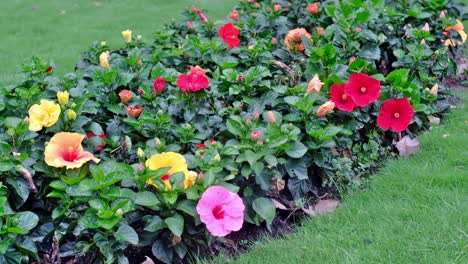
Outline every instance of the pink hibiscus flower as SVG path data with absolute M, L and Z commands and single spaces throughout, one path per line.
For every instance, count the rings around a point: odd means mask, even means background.
M 244 214 L 245 207 L 241 198 L 237 194 L 232 192 L 221 186 L 211 186 L 203 194 L 196 208 L 202 222 L 206 225 L 209 232 L 214 236 L 222 237 L 227 235 L 233 231 L 237 231 L 241 229 L 243 224 Z

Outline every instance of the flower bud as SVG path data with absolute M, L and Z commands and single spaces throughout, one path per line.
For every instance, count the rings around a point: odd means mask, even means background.
M 317 14 L 319 10 L 319 5 L 321 4 L 318 2 L 314 2 L 316 3 L 309 4 L 306 9 L 309 13 L 313 15 Z
M 326 32 L 324 28 L 322 27 L 316 27 L 317 33 L 322 36 L 326 35 Z
M 165 77 L 159 76 L 154 82 L 153 84 L 154 90 L 155 91 L 159 93 L 163 91 L 166 84 L 166 82 L 164 78 Z
M 137 156 L 141 158 L 144 158 L 145 154 L 143 150 L 140 148 L 138 148 L 137 151 Z
M 127 107 L 126 110 L 129 116 L 134 118 L 138 118 L 143 110 L 143 107 L 139 106 L 135 106 L 133 107 Z
M 124 39 L 126 43 L 130 43 L 132 40 L 132 31 L 128 30 L 124 31 L 122 31 L 122 36 Z
M 274 9 L 275 11 L 279 11 L 282 10 L 282 6 L 280 4 L 276 4 L 275 6 L 274 4 Z
M 159 138 L 155 138 L 155 143 L 156 145 L 160 145 L 161 143 L 160 139 Z
M 426 43 L 425 39 L 422 39 L 420 43 L 423 45 L 427 44 Z
M 253 117 L 256 119 L 258 119 L 260 115 L 258 111 L 256 111 L 253 113 Z
M 137 40 L 140 41 L 142 40 L 142 35 L 137 35 Z
M 58 101 L 60 105 L 64 105 L 68 104 L 69 100 L 69 93 L 67 91 L 61 92 L 63 91 L 58 91 L 57 94 Z
M 322 117 L 330 113 L 335 107 L 335 103 L 331 101 L 328 101 L 320 106 L 316 113 L 318 115 L 316 116 Z
M 277 38 L 273 37 L 271 41 L 272 44 L 276 45 L 278 42 Z
M 77 115 L 75 111 L 71 109 L 69 109 L 67 113 L 67 115 L 69 119 L 70 120 L 72 121 L 76 119 Z
M 268 111 L 267 114 L 269 124 L 270 123 L 275 123 L 276 121 L 276 119 L 275 115 L 272 111 Z
M 15 130 L 12 128 L 8 128 L 7 130 L 7 134 L 10 136 L 14 136 L 15 134 Z
M 252 122 L 253 121 L 249 118 L 246 119 L 246 124 L 251 124 Z
M 238 21 L 239 19 L 239 12 L 236 10 L 232 10 L 229 14 L 229 18 L 235 21 Z
M 215 159 L 214 157 L 215 161 L 218 161 L 218 163 L 221 159 L 221 157 L 219 153 L 217 155 L 216 153 Z
M 430 89 L 430 93 L 436 96 L 437 96 L 438 92 L 439 86 L 440 85 L 436 84 Z
M 45 71 L 46 74 L 51 74 L 53 71 L 53 67 L 51 66 L 49 66 Z
M 439 17 L 442 18 L 446 18 L 446 15 L 444 11 L 441 11 Z
M 123 104 L 126 104 L 132 99 L 133 95 L 131 91 L 127 90 L 123 90 L 118 94 L 120 98 L 120 99 Z
M 424 26 L 423 26 L 421 30 L 427 32 L 431 31 L 430 30 L 430 27 L 428 23 L 426 22 Z
M 356 59 L 356 57 L 352 56 L 351 58 L 350 56 L 349 63 L 350 64 L 352 64 Z
M 258 141 L 257 142 L 258 145 L 263 145 L 264 143 L 264 142 L 260 140 Z
M 261 138 L 262 134 L 261 136 L 261 132 L 257 131 L 255 131 L 251 133 L 251 137 L 253 140 L 257 140 L 257 139 Z
M 107 45 L 106 41 L 101 41 L 100 45 L 102 46 L 106 46 Z
M 137 169 L 140 171 L 144 169 L 146 167 L 142 164 L 140 162 L 137 166 Z
M 118 209 L 117 209 L 115 214 L 116 216 L 120 216 L 123 215 L 124 211 L 120 208 Z
M 362 28 L 358 27 L 357 27 L 353 30 L 357 33 L 358 33 L 362 32 Z
M 312 80 L 309 82 L 308 87 L 306 91 L 306 95 L 312 93 L 316 93 L 320 92 L 321 89 L 324 84 L 320 79 L 318 75 L 319 74 L 315 74 Z
M 187 21 L 186 24 L 187 29 L 191 30 L 192 28 L 193 30 L 193 25 L 191 21 Z
M 102 52 L 99 57 L 100 63 L 101 66 L 108 69 L 109 68 L 110 68 L 109 60 L 110 56 L 110 51 L 105 51 L 107 52 Z

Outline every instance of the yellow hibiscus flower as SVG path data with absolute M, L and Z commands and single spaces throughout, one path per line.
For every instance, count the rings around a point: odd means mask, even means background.
M 60 106 L 52 101 L 45 100 L 41 100 L 39 104 L 35 104 L 30 107 L 29 112 L 29 129 L 32 131 L 40 131 L 44 127 L 49 127 L 53 125 L 58 121 L 61 111 Z
M 155 170 L 166 167 L 170 167 L 170 169 L 161 179 L 165 184 L 165 191 L 169 191 L 172 187 L 170 183 L 170 178 L 172 174 L 180 172 L 184 174 L 185 179 L 188 177 L 189 173 L 187 164 L 185 158 L 181 154 L 173 152 L 163 152 L 163 153 L 152 155 L 146 162 L 146 167 L 151 170 Z M 156 187 L 158 186 L 150 179 L 146 182 Z

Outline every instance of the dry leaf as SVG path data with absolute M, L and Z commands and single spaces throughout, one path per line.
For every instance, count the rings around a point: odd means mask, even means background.
M 343 152 L 343 156 L 347 158 L 352 160 L 352 156 L 349 150 L 348 149 L 344 149 Z
M 335 156 L 340 156 L 340 154 L 336 148 L 331 148 L 332 155 Z
M 144 257 L 146 258 L 144 262 L 140 263 L 143 264 L 155 264 L 155 263 L 152 259 L 147 256 Z
M 172 234 L 172 237 L 171 242 L 173 246 L 179 244 L 181 241 L 182 240 L 181 237 L 176 235 Z
M 311 208 L 305 209 L 307 208 L 302 208 L 302 210 L 306 213 L 311 216 L 318 216 L 323 214 L 330 213 L 334 212 L 339 205 L 340 205 L 340 201 L 332 199 L 329 199 L 325 200 L 320 200 L 316 205 Z
M 284 205 L 278 201 L 274 199 L 271 199 L 276 208 L 282 210 L 288 210 L 288 208 Z
M 273 177 L 270 182 L 270 188 L 273 192 L 278 193 L 285 188 L 285 181 L 282 179 L 275 177 Z
M 430 115 L 426 117 L 428 118 L 428 119 L 431 124 L 439 125 L 440 123 L 440 118 Z
M 412 139 L 407 135 L 400 140 L 396 143 L 396 146 L 401 156 L 407 156 L 412 154 L 418 151 L 419 149 L 419 142 L 416 138 Z

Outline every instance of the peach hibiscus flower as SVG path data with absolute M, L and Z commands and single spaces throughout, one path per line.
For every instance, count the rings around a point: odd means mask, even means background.
M 304 43 L 303 45 L 301 36 L 302 38 L 303 34 L 306 38 L 311 39 L 311 35 L 303 28 L 295 28 L 297 29 L 290 30 L 285 37 L 285 44 L 289 50 L 293 50 L 302 51 L 305 49 Z
M 81 143 L 86 136 L 77 133 L 61 132 L 54 135 L 49 142 L 45 148 L 44 156 L 46 164 L 52 167 L 60 168 L 65 167 L 68 169 L 80 168 L 84 164 L 91 160 L 97 163 L 101 160 L 95 157 L 94 157 L 92 153 L 83 150 Z

